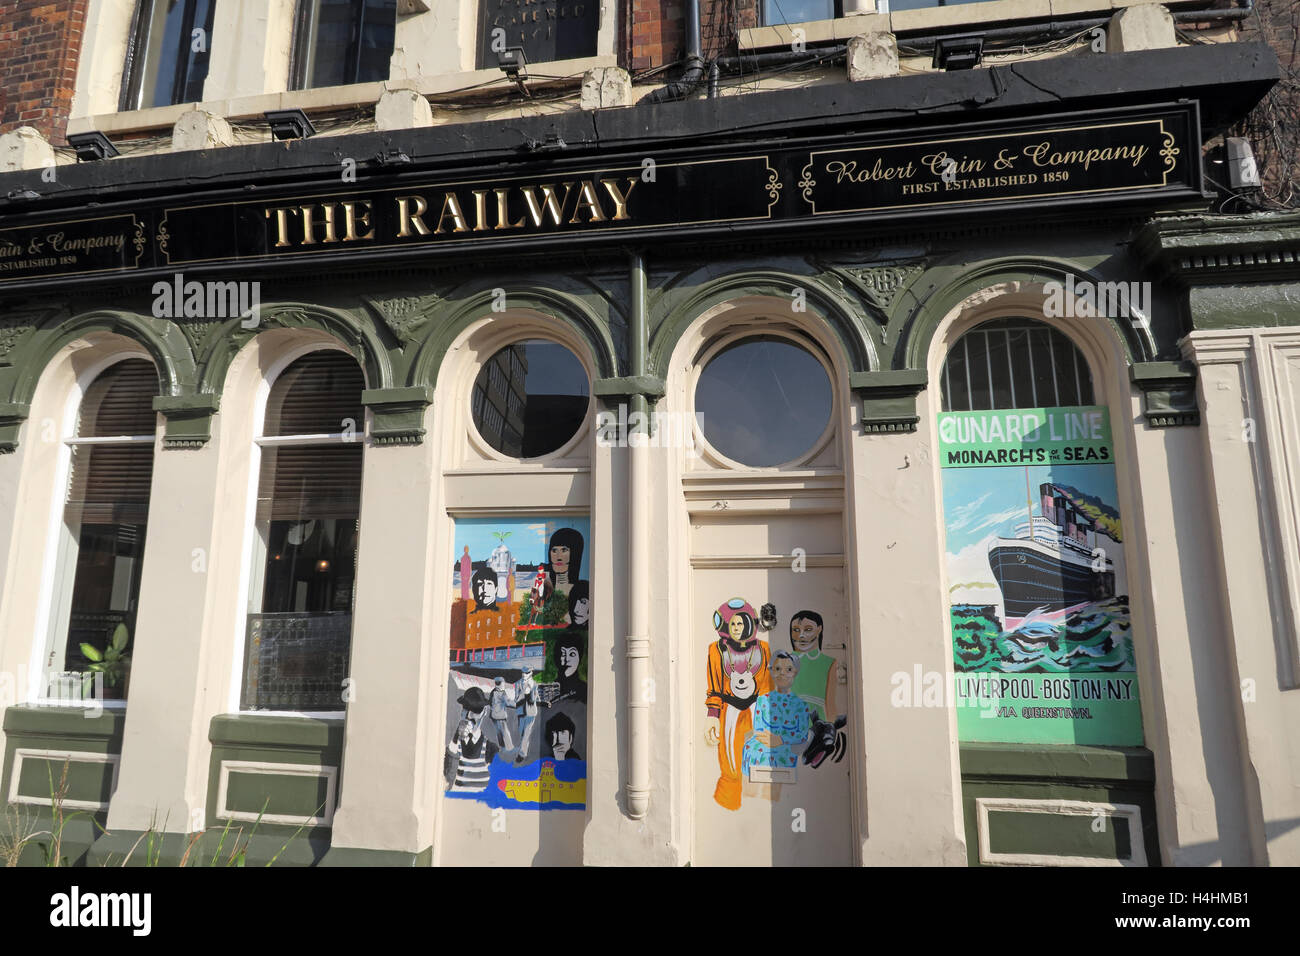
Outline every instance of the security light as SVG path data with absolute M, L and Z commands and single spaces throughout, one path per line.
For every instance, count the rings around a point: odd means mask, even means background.
M 521 46 L 507 48 L 497 53 L 498 66 L 511 80 L 518 80 L 521 74 L 526 77 L 526 56 Z
M 303 110 L 295 108 L 291 109 L 267 111 L 263 114 L 270 126 L 274 138 L 278 140 L 301 139 L 316 135 L 317 131 Z
M 90 131 L 85 133 L 71 134 L 66 137 L 69 144 L 76 152 L 78 161 L 83 162 L 95 161 L 118 156 L 119 152 L 106 135 L 98 131 Z
M 1258 187 L 1260 182 L 1255 156 L 1248 140 L 1241 137 L 1229 137 L 1225 139 L 1227 158 L 1229 183 L 1232 188 L 1239 189 Z
M 947 71 L 970 69 L 980 64 L 982 57 L 983 35 L 973 35 L 971 36 L 951 37 L 938 39 L 935 43 L 932 66 Z

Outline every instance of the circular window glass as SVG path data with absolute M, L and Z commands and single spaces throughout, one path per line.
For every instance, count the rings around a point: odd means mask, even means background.
M 795 460 L 808 453 L 824 432 L 831 415 L 831 382 L 823 364 L 805 349 L 785 339 L 764 337 L 741 340 L 719 351 L 702 370 L 696 390 L 695 405 L 697 420 L 704 437 L 718 452 L 735 461 L 755 467 L 765 467 Z
M 482 367 L 475 381 L 472 398 L 472 415 L 475 427 L 492 448 L 509 457 L 532 458 L 549 454 L 561 448 L 575 436 L 585 420 L 589 404 L 589 387 L 587 373 L 578 358 L 567 347 L 543 340 L 530 340 L 513 344 L 495 353 Z

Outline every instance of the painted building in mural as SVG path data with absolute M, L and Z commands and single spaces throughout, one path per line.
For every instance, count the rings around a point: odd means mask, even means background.
M 63 838 L 70 863 L 120 862 L 152 827 L 169 859 L 244 827 L 251 861 L 296 865 L 743 865 L 1300 864 L 1298 534 L 1293 355 L 1300 346 L 1300 215 L 1283 203 L 1293 170 L 1263 164 L 1255 185 L 1242 132 L 1280 97 L 1270 5 L 1073 3 L 1066 22 L 1043 2 L 798 4 L 800 21 L 756 0 L 535 5 L 557 21 L 522 22 L 511 2 L 347 3 L 67 2 L 86 27 L 63 67 L 76 84 L 0 127 L 0 796 L 22 863 L 37 863 L 54 801 L 85 811 Z M 59 26 L 20 2 L 34 42 Z

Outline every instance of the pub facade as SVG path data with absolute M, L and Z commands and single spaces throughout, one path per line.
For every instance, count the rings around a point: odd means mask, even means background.
M 318 3 L 279 3 L 253 28 L 233 4 L 91 3 L 67 132 L 82 161 L 54 148 L 0 178 L 0 688 L 7 843 L 23 863 L 43 862 L 37 832 L 73 809 L 62 852 L 74 865 L 131 860 L 142 834 L 159 833 L 166 863 L 227 838 L 275 865 L 1203 865 L 1300 863 L 1297 727 L 1297 442 L 1292 353 L 1299 347 L 1300 215 L 1226 211 L 1214 146 L 1278 81 L 1276 55 L 1235 32 L 1243 17 L 1190 5 L 1074 6 L 1067 31 L 1048 5 L 1013 0 L 901 10 L 808 2 L 795 21 L 770 4 L 694 3 L 650 38 L 634 4 L 359 3 L 341 31 Z M 679 29 L 685 56 L 643 64 Z

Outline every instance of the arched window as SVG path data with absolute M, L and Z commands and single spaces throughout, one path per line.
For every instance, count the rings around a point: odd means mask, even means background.
M 261 438 L 261 465 L 256 507 L 256 536 L 240 709 L 261 710 L 327 711 L 344 709 L 342 694 L 349 663 L 363 451 L 363 376 L 356 362 L 341 351 L 316 351 L 292 362 L 271 386 Z
M 66 440 L 71 452 L 70 480 L 62 525 L 51 647 L 45 663 L 53 697 L 101 696 L 124 699 L 128 681 L 148 516 L 156 423 L 152 400 L 158 392 L 158 379 L 152 362 L 131 358 L 112 365 L 95 378 L 82 397 L 73 437 Z
M 949 351 L 941 374 L 942 406 L 937 428 L 944 508 L 947 587 L 956 688 L 958 736 L 964 743 L 1140 745 L 1143 741 L 1115 460 L 1108 408 L 1097 403 L 1087 360 L 1067 336 L 1045 323 L 1015 317 L 982 324 L 960 336 Z
M 1090 405 L 1094 401 L 1091 376 L 1086 362 L 1072 342 L 1062 333 L 1043 323 L 1025 319 L 1010 318 L 984 323 L 962 335 L 949 352 L 941 377 L 942 410 L 946 412 Z

